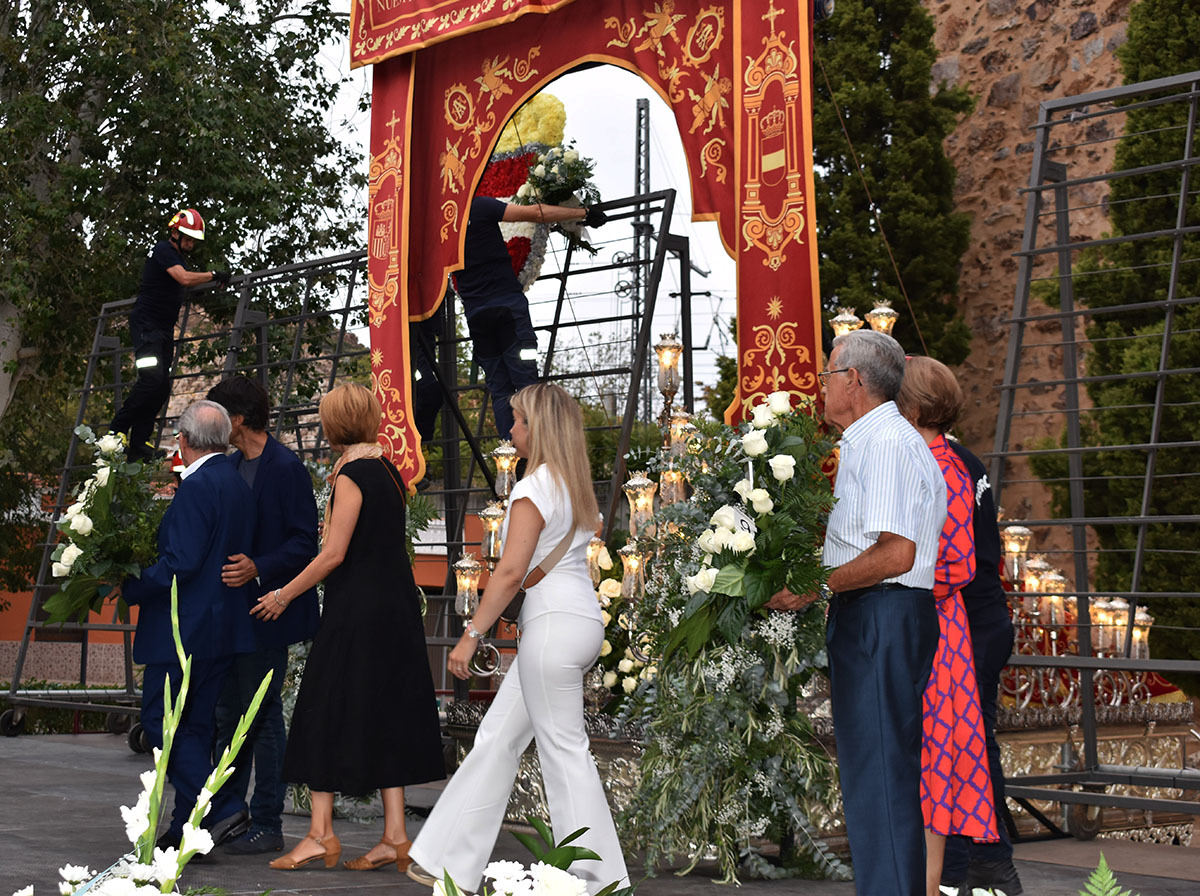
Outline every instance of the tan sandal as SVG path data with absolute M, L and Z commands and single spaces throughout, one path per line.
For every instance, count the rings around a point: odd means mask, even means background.
M 268 865 L 274 870 L 294 870 L 304 867 L 317 860 L 323 860 L 325 869 L 336 867 L 342 852 L 340 841 L 334 833 L 323 838 L 307 837 L 303 839 L 313 841 L 324 848 L 324 852 L 298 860 L 293 857 L 294 849 L 286 855 L 271 861 Z
M 383 845 L 390 847 L 395 851 L 395 855 L 386 859 L 372 860 L 365 855 L 349 860 L 343 863 L 346 869 L 354 871 L 371 871 L 393 863 L 397 864 L 401 873 L 405 872 L 411 861 L 408 857 L 408 851 L 411 845 L 411 839 L 396 844 L 385 837 L 379 842 Z

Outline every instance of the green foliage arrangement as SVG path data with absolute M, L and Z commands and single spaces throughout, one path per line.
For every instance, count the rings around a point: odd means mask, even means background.
M 767 611 L 762 605 L 780 586 L 807 593 L 826 578 L 818 552 L 825 517 L 832 503 L 831 487 L 821 468 L 830 449 L 807 398 L 793 411 L 787 394 L 776 392 L 741 430 L 705 422 L 684 456 L 659 460 L 684 466 L 694 491 L 691 499 L 662 508 L 655 516 L 656 535 L 637 544 L 650 557 L 645 597 L 631 628 L 648 636 L 647 652 L 657 658 L 657 674 L 639 684 L 629 714 L 646 724 L 640 785 L 622 819 L 630 839 L 644 849 L 649 870 L 681 858 L 686 873 L 707 855 L 715 855 L 724 881 L 736 882 L 741 874 L 771 878 L 806 875 L 848 878 L 849 871 L 821 840 L 817 829 L 836 799 L 834 764 L 796 703 L 812 676 L 826 667 L 823 614 L 816 608 L 800 613 Z M 736 536 L 744 517 L 756 525 L 751 550 Z M 783 844 L 784 861 L 774 864 L 763 854 L 767 840 Z
M 89 427 L 80 426 L 75 434 L 96 452 L 95 473 L 74 491 L 75 500 L 66 510 L 56 526 L 65 537 L 52 554 L 52 575 L 63 581 L 60 589 L 42 604 L 49 622 L 85 622 L 90 612 L 98 612 L 116 587 L 127 577 L 136 577 L 157 558 L 157 529 L 169 501 L 157 497 L 151 465 L 125 461 L 124 437 L 111 433 L 98 439 Z
M 538 155 L 536 162 L 530 169 L 527 181 L 518 189 L 514 201 L 518 204 L 544 203 L 549 205 L 590 206 L 601 201 L 599 190 L 591 180 L 595 167 L 594 160 L 579 153 L 573 142 L 553 147 Z M 563 234 L 572 245 L 595 255 L 597 250 L 582 237 L 582 226 L 577 222 L 563 222 L 552 226 L 550 230 Z
M 1134 896 L 1129 889 L 1121 889 L 1115 876 L 1109 867 L 1103 853 L 1101 853 L 1098 866 L 1089 877 L 1084 890 L 1080 890 L 1080 896 Z

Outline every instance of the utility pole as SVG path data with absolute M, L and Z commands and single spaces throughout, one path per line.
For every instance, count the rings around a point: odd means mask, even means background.
M 650 269 L 651 253 L 651 227 L 648 202 L 642 202 L 637 205 L 637 214 L 634 219 L 634 287 L 633 291 L 634 313 L 631 330 L 630 357 L 636 350 L 640 329 L 643 325 L 650 326 L 651 322 L 642 320 Z M 634 197 L 642 197 L 650 193 L 650 111 L 648 98 L 639 98 L 636 103 L 635 158 L 635 172 Z M 642 422 L 649 422 L 652 418 L 650 376 L 642 376 Z

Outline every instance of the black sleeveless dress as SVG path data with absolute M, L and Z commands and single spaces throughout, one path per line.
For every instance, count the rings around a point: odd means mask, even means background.
M 344 561 L 326 580 L 322 616 L 303 675 L 286 748 L 283 776 L 288 782 L 308 784 L 311 790 L 363 795 L 378 789 L 426 782 L 445 778 L 438 714 L 417 591 L 404 544 L 405 503 L 394 468 L 385 459 L 369 458 L 348 462 L 338 473 L 356 483 L 364 500 Z

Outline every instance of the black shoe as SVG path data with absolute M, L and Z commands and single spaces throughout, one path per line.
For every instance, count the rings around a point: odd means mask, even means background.
M 236 855 L 254 855 L 282 851 L 284 844 L 283 838 L 281 833 L 260 830 L 252 833 L 248 832 L 239 837 L 227 841 L 224 847 L 226 853 Z
M 1023 890 L 1018 874 L 1011 859 L 998 861 L 984 862 L 972 862 L 969 868 L 964 886 L 967 893 L 972 892 L 974 888 L 989 889 L 1003 892 L 1007 896 L 1019 896 Z
M 169 829 L 158 837 L 155 843 L 156 848 L 164 850 L 171 848 L 177 849 L 181 846 L 182 835 L 182 831 L 174 831 Z
M 248 832 L 250 825 L 250 819 L 249 812 L 244 809 L 231 814 L 207 827 L 212 837 L 214 848 L 228 841 L 239 837 Z

